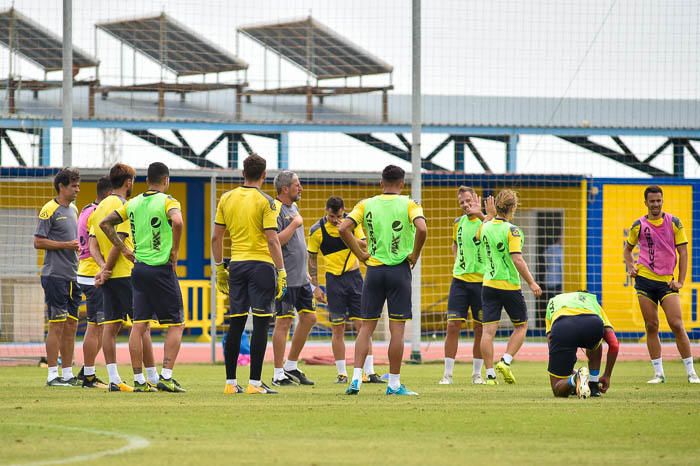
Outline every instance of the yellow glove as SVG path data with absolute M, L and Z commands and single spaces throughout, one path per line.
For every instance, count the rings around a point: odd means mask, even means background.
M 277 270 L 277 277 L 276 294 L 275 299 L 278 300 L 282 299 L 282 298 L 286 292 L 287 288 L 287 275 L 286 270 L 283 268 Z
M 223 262 L 216 265 L 216 287 L 219 292 L 228 295 L 229 293 L 229 275 L 228 271 L 225 267 Z

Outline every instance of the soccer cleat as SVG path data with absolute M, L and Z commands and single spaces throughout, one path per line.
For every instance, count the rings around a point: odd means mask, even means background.
M 84 372 L 84 366 L 83 366 L 76 377 L 76 378 L 82 382 L 83 381 L 85 377 Z
M 498 385 L 498 381 L 496 378 L 496 377 L 491 376 L 487 376 L 487 378 L 485 382 L 485 385 Z
M 379 384 L 383 384 L 387 383 L 377 374 L 375 373 L 366 376 L 366 381 L 364 376 L 363 378 L 363 383 Z
M 82 381 L 80 380 L 76 377 L 72 377 L 68 379 L 62 379 L 64 383 L 68 384 L 69 386 L 78 387 L 82 386 Z
M 453 378 L 452 376 L 444 375 L 438 383 L 440 385 L 449 385 L 453 384 Z
M 244 389 L 238 385 L 228 384 L 229 383 L 225 384 L 224 392 L 222 393 L 227 394 L 239 394 L 244 393 Z
M 688 383 L 693 384 L 700 384 L 700 377 L 694 372 L 688 375 Z
M 163 391 L 175 393 L 185 393 L 186 391 L 174 378 L 166 379 L 161 375 L 158 382 L 157 387 L 158 390 Z
M 338 374 L 337 377 L 335 384 L 347 384 L 348 382 L 348 376 L 344 374 Z
M 347 395 L 355 395 L 359 394 L 360 390 L 360 385 L 358 380 L 353 380 L 349 385 L 346 390 L 345 393 Z
M 418 393 L 406 388 L 405 385 L 401 384 L 397 389 L 391 389 L 388 385 L 386 391 L 386 395 L 410 396 L 418 396 Z
M 481 375 L 482 374 L 473 374 L 472 377 L 472 384 L 480 385 L 481 384 L 485 384 L 485 382 Z
M 588 384 L 589 386 L 590 392 L 590 396 L 593 397 L 601 397 L 602 395 L 599 384 L 598 382 L 593 382 L 589 380 Z
M 246 395 L 247 394 L 278 394 L 278 392 L 271 389 L 266 385 L 262 382 L 260 386 L 256 386 L 249 384 L 245 390 Z
M 120 384 L 110 383 L 109 386 L 108 391 L 111 392 L 133 392 L 134 388 L 130 386 L 123 382 L 118 383 Z
M 502 360 L 500 360 L 495 366 L 496 371 L 497 371 L 503 376 L 504 380 L 507 384 L 515 384 L 516 380 L 509 365 Z
M 135 381 L 134 384 L 134 392 L 158 392 L 159 390 L 153 385 L 149 382 L 140 383 Z
M 82 383 L 82 388 L 96 388 L 105 389 L 109 386 L 102 381 L 95 375 L 84 376 Z
M 46 385 L 50 387 L 71 387 L 71 385 L 65 381 L 60 377 L 57 376 L 51 380 L 46 382 Z
M 653 378 L 647 381 L 647 384 L 661 384 L 665 383 L 665 376 L 660 374 L 655 374 Z
M 271 382 L 273 386 L 294 386 L 298 385 L 295 381 L 288 377 L 285 377 L 281 379 L 275 379 L 273 378 Z
M 583 366 L 579 368 L 576 374 L 576 393 L 579 399 L 586 399 L 590 397 L 591 393 L 589 386 L 589 371 L 587 367 Z
M 307 378 L 303 372 L 298 369 L 295 369 L 290 371 L 284 370 L 285 375 L 293 381 L 298 384 L 303 385 L 310 385 L 308 386 L 314 385 L 314 382 Z

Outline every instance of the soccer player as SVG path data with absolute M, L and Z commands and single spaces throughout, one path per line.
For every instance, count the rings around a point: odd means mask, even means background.
M 362 323 L 356 340 L 354 367 L 352 380 L 346 391 L 348 395 L 357 395 L 361 388 L 363 365 L 369 349 L 371 338 L 386 301 L 388 306 L 389 326 L 391 335 L 388 354 L 390 363 L 389 382 L 386 391 L 386 395 L 418 395 L 400 383 L 400 370 L 404 347 L 404 337 L 405 323 L 412 318 L 411 290 L 412 284 L 411 270 L 418 259 L 427 236 L 427 227 L 422 207 L 407 196 L 400 195 L 404 183 L 405 171 L 397 166 L 389 165 L 383 169 L 381 182 L 382 194 L 360 201 L 339 228 L 340 236 L 356 257 L 368 265 L 362 293 L 361 312 Z M 368 251 L 363 251 L 353 232 L 358 225 L 362 226 L 367 236 Z
M 586 291 L 560 294 L 549 300 L 545 319 L 549 350 L 548 370 L 553 394 L 558 397 L 566 397 L 575 394 L 580 398 L 587 398 L 591 396 L 600 396 L 600 392 L 606 392 L 609 387 L 613 369 L 619 349 L 619 344 L 610 321 L 598 302 L 596 296 Z M 575 371 L 577 348 L 585 349 L 589 359 L 588 368 L 584 366 Z M 602 354 L 602 338 L 609 344 L 604 375 L 600 377 L 600 370 Z
M 34 235 L 33 245 L 35 249 L 42 249 L 46 251 L 41 276 L 41 283 L 44 290 L 48 321 L 48 332 L 46 340 L 46 348 L 48 369 L 47 386 L 78 386 L 81 382 L 72 374 L 72 363 L 78 319 L 78 310 L 81 300 L 81 290 L 76 280 L 78 264 L 77 252 L 80 248 L 78 237 L 78 212 L 74 202 L 80 190 L 80 175 L 77 169 L 64 168 L 55 175 L 53 183 L 57 196 L 43 206 L 39 214 L 39 220 Z M 62 359 L 62 376 L 58 372 L 58 362 L 59 351 Z
M 302 218 L 296 204 L 301 198 L 302 186 L 297 174 L 284 169 L 275 178 L 274 183 L 277 194 L 276 206 L 279 212 L 278 221 L 278 238 L 283 252 L 285 268 L 287 272 L 287 290 L 282 299 L 276 302 L 276 316 L 273 336 L 274 372 L 272 384 L 278 386 L 298 384 L 305 385 L 315 385 L 298 367 L 298 359 L 301 351 L 313 326 L 316 322 L 315 305 L 313 294 L 307 270 L 307 252 Z M 285 362 L 286 342 L 296 309 L 298 317 L 298 322 L 293 335 L 289 353 Z
M 484 254 L 485 267 L 482 294 L 482 329 L 481 352 L 485 362 L 487 379 L 485 384 L 490 385 L 497 384 L 493 361 L 494 352 L 493 341 L 500 321 L 502 308 L 504 308 L 515 328 L 509 338 L 506 351 L 495 367 L 502 375 L 506 383 L 512 384 L 516 382 L 510 366 L 514 357 L 524 342 L 528 325 L 526 304 L 521 289 L 521 275 L 537 298 L 543 292 L 532 276 L 522 255 L 523 235 L 519 227 L 510 223 L 518 207 L 518 197 L 514 191 L 505 188 L 495 198 L 496 218 L 483 224 L 477 231 L 474 238 L 480 245 Z
M 309 271 L 316 301 L 327 302 L 332 332 L 332 347 L 337 373 L 336 384 L 348 384 L 348 378 L 345 357 L 345 344 L 344 339 L 346 323 L 352 321 L 357 332 L 360 328 L 360 310 L 363 280 L 359 268 L 359 262 L 339 236 L 338 227 L 346 216 L 344 202 L 341 197 L 333 196 L 326 201 L 325 215 L 311 227 L 307 250 L 309 254 Z M 373 362 L 372 345 L 370 345 L 363 369 L 363 383 L 386 383 L 375 371 Z M 318 252 L 323 255 L 326 275 L 326 293 L 318 286 Z M 357 225 L 353 233 L 362 249 L 366 249 L 366 239 L 361 225 Z
M 465 214 L 454 220 L 452 250 L 455 260 L 453 267 L 453 277 L 450 288 L 447 309 L 447 330 L 444 346 L 445 357 L 444 362 L 444 373 L 439 385 L 448 385 L 453 383 L 453 371 L 462 323 L 467 321 L 470 308 L 474 325 L 473 360 L 472 384 L 484 384 L 481 373 L 483 362 L 480 345 L 482 332 L 480 317 L 482 306 L 483 259 L 481 250 L 474 242 L 475 233 L 484 221 L 488 221 L 494 217 L 493 211 L 487 218 L 482 212 L 481 199 L 471 187 L 459 186 L 457 196 L 459 205 Z M 493 207 L 493 197 L 488 198 L 489 205 Z
M 237 362 L 241 340 L 250 307 L 253 315 L 253 330 L 251 342 L 251 363 L 249 384 L 245 390 L 249 394 L 273 394 L 277 393 L 261 381 L 262 369 L 267 341 L 267 335 L 270 319 L 274 314 L 274 299 L 282 297 L 286 289 L 286 273 L 281 249 L 277 233 L 278 227 L 277 219 L 279 212 L 273 198 L 261 191 L 266 175 L 266 160 L 256 154 L 252 154 L 243 161 L 244 184 L 223 194 L 217 207 L 212 242 L 212 255 L 216 264 L 216 282 L 218 291 L 229 294 L 229 329 L 224 350 L 226 370 L 225 394 L 235 394 L 245 391 L 238 385 L 236 377 Z M 227 228 L 231 241 L 231 258 L 227 271 L 223 261 L 223 239 Z
M 83 354 L 84 364 L 78 377 L 82 382 L 82 386 L 86 388 L 109 388 L 96 376 L 95 367 L 95 359 L 101 348 L 102 342 L 103 326 L 101 325 L 104 320 L 102 290 L 95 286 L 95 275 L 100 272 L 100 268 L 90 254 L 89 241 L 89 233 L 93 223 L 93 214 L 99 203 L 110 193 L 112 188 L 109 178 L 105 176 L 100 178 L 96 185 L 96 199 L 84 207 L 80 214 L 78 222 L 78 235 L 80 244 L 78 272 L 77 281 L 86 297 L 87 327 L 83 342 Z
M 677 347 L 686 370 L 688 382 L 692 384 L 700 384 L 700 379 L 695 372 L 689 339 L 684 327 L 681 311 L 679 292 L 683 285 L 687 274 L 688 241 L 680 219 L 668 213 L 663 213 L 663 190 L 658 186 L 648 186 L 644 192 L 645 204 L 648 210 L 647 214 L 636 220 L 631 227 L 624 249 L 623 254 L 628 275 L 634 279 L 640 307 L 645 322 L 647 347 L 655 374 L 647 383 L 652 384 L 665 383 L 665 375 L 662 362 L 661 345 L 658 333 L 659 328 L 658 304 L 664 310 L 668 324 L 674 335 Z M 639 244 L 639 256 L 636 265 L 632 256 L 632 250 Z M 674 271 L 678 263 L 678 280 L 674 279 Z
M 168 328 L 165 340 L 163 366 L 157 385 L 157 390 L 172 392 L 187 392 L 172 376 L 173 368 L 180 348 L 184 324 L 184 315 L 181 291 L 176 273 L 179 246 L 183 228 L 183 222 L 180 203 L 167 193 L 170 181 L 168 166 L 160 162 L 149 164 L 147 175 L 148 190 L 123 204 L 99 223 L 100 227 L 112 243 L 127 257 L 131 252 L 116 232 L 115 226 L 129 220 L 133 238 L 135 261 L 131 276 L 134 306 L 133 324 L 129 340 L 129 347 L 135 379 L 134 391 L 153 392 L 153 384 L 146 380 L 142 372 L 137 372 L 143 365 L 144 334 L 150 333 L 150 322 L 154 314 L 161 325 Z

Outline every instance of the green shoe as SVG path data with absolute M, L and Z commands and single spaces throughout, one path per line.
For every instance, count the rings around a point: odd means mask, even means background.
M 157 389 L 163 391 L 176 393 L 179 392 L 183 393 L 187 391 L 173 378 L 165 379 L 162 375 L 159 377 L 159 381 L 157 385 Z
M 504 380 L 507 384 L 515 384 L 516 380 L 509 365 L 502 360 L 495 365 L 495 369 L 503 376 Z
M 148 382 L 140 383 L 136 381 L 134 381 L 134 392 L 156 392 L 160 391 L 155 386 Z
M 496 378 L 491 376 L 487 376 L 487 378 L 485 382 L 485 385 L 498 385 L 498 382 Z

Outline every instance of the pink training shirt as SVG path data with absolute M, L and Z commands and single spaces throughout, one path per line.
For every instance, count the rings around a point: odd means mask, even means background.
M 638 263 L 643 265 L 656 274 L 661 275 L 673 275 L 677 260 L 676 253 L 675 236 L 673 226 L 673 216 L 667 213 L 664 213 L 662 225 L 656 226 L 649 222 L 646 216 L 640 217 L 639 248 L 639 254 Z
M 81 261 L 90 257 L 89 242 L 89 230 L 87 226 L 87 222 L 93 211 L 97 208 L 98 204 L 93 202 L 87 205 L 81 212 L 78 221 L 78 236 L 80 249 L 79 252 L 79 258 Z

